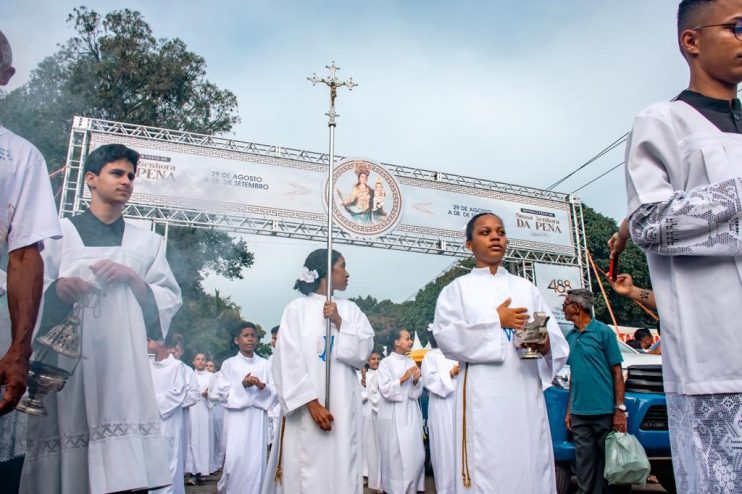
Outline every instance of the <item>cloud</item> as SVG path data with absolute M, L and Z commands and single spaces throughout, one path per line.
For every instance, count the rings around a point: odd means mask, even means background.
M 100 0 L 93 7 L 100 12 L 126 7 L 141 10 L 158 37 L 179 37 L 208 61 L 208 79 L 237 93 L 242 123 L 233 130 L 238 139 L 323 152 L 327 150 L 327 89 L 313 86 L 305 79 L 314 72 L 324 74 L 324 65 L 334 59 L 342 66 L 341 77 L 353 76 L 361 85 L 352 92 L 341 91 L 338 100 L 337 153 L 543 188 L 571 171 L 630 129 L 634 114 L 654 101 L 673 98 L 685 85 L 688 73 L 675 45 L 675 2 L 573 0 L 569 2 L 521 1 L 381 1 L 339 0 L 280 1 L 162 2 Z M 262 248 L 262 238 L 249 238 L 258 258 L 245 283 L 227 283 L 236 300 L 262 324 L 273 324 L 282 303 L 294 295 L 289 285 L 306 252 L 320 244 L 298 244 L 284 249 Z M 72 34 L 64 19 L 79 0 L 47 1 L 42 8 L 20 0 L 9 0 L 5 31 L 14 44 L 19 71 L 15 84 L 22 84 L 31 68 Z M 434 276 L 451 259 L 353 248 L 349 264 L 354 276 L 351 291 L 358 287 L 380 298 L 405 297 Z M 623 174 L 618 170 L 580 192 L 586 204 L 619 220 L 626 210 Z M 623 149 L 617 149 L 559 187 L 569 193 L 623 159 Z M 387 266 L 390 274 L 407 265 L 415 266 L 404 279 L 380 279 L 375 266 Z M 289 287 L 280 291 L 253 288 L 264 285 Z

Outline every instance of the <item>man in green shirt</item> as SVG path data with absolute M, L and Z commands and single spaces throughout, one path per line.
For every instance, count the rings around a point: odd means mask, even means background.
M 571 378 L 570 395 L 565 421 L 566 427 L 573 432 L 576 457 L 576 474 L 579 493 L 597 494 L 607 492 L 607 487 L 603 478 L 605 438 L 611 429 L 621 432 L 626 432 L 627 415 L 624 400 L 624 383 L 621 365 L 623 359 L 614 332 L 605 324 L 593 318 L 592 313 L 594 297 L 589 289 L 578 289 L 569 291 L 563 305 L 565 318 L 576 326 L 565 336 L 571 350 L 567 363 L 570 367 Z

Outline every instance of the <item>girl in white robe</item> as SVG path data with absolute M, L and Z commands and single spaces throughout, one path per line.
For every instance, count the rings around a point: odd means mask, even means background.
M 185 446 L 183 440 L 183 418 L 185 413 L 184 408 L 193 404 L 199 399 L 200 393 L 198 385 L 192 372 L 187 372 L 187 366 L 167 352 L 164 347 L 151 340 L 149 343 L 155 354 L 150 362 L 155 394 L 163 426 L 163 433 L 168 445 L 168 452 L 169 470 L 171 475 L 172 485 L 150 492 L 160 494 L 185 494 L 183 467 L 185 452 Z
M 215 388 L 218 398 L 225 401 L 226 451 L 223 473 L 218 483 L 218 493 L 259 494 L 262 480 L 266 470 L 269 426 L 267 412 L 275 403 L 275 393 L 271 372 L 266 359 L 253 353 L 258 341 L 256 328 L 252 323 L 248 323 L 240 329 L 233 339 L 240 349 L 238 354 L 226 360 L 222 365 Z
M 431 332 L 427 338 L 433 349 L 427 352 L 422 361 L 421 370 L 424 387 L 429 391 L 428 412 L 428 425 L 431 461 L 434 473 L 437 494 L 453 494 L 455 490 L 455 451 L 454 447 L 455 435 L 454 429 L 455 401 L 455 393 L 460 368 L 458 362 L 446 358 L 438 347 L 434 336 Z
M 462 367 L 456 398 L 456 492 L 469 494 L 556 493 L 556 486 L 551 438 L 543 392 L 566 361 L 569 347 L 553 316 L 548 321 L 548 340 L 537 348 L 543 359 L 520 359 L 520 354 L 512 340 L 513 330 L 522 329 L 533 312 L 543 312 L 551 316 L 548 306 L 535 286 L 527 280 L 511 275 L 501 266 L 507 246 L 505 229 L 500 218 L 490 213 L 474 216 L 467 226 L 467 246 L 474 254 L 476 266 L 471 273 L 456 279 L 443 289 L 438 298 L 432 331 L 445 356 L 460 362 Z
M 293 300 L 283 311 L 273 362 L 273 376 L 284 415 L 275 444 L 271 449 L 268 471 L 263 483 L 262 493 L 328 493 L 361 494 L 363 489 L 361 447 L 362 406 L 356 372 L 364 365 L 373 347 L 373 331 L 366 317 L 353 302 L 339 298 L 327 303 L 327 249 L 319 249 L 310 254 L 295 285 L 305 296 Z M 346 289 L 348 278 L 344 258 L 336 251 L 332 251 L 332 289 L 339 291 Z M 331 360 L 330 411 L 325 408 L 325 361 L 329 352 Z M 332 322 L 330 346 L 325 343 L 327 318 Z
M 424 469 L 425 456 L 421 415 L 418 400 L 422 393 L 423 387 L 420 370 L 414 361 L 404 355 L 412 349 L 413 342 L 408 331 L 402 329 L 394 332 L 393 352 L 381 361 L 377 374 L 378 384 L 381 397 L 378 419 L 378 429 L 381 454 L 381 482 L 383 491 L 389 494 L 414 494 L 419 491 L 424 491 L 425 474 Z

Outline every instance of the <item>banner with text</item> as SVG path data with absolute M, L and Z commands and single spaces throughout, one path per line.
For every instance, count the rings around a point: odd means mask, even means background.
M 575 253 L 571 231 L 571 209 L 568 203 L 499 192 L 463 185 L 395 176 L 377 162 L 355 159 L 337 163 L 334 197 L 337 209 L 335 215 L 339 225 L 356 236 L 384 235 L 390 233 L 432 237 L 448 242 L 464 242 L 465 225 L 472 216 L 481 212 L 494 212 L 502 218 L 512 246 L 568 254 Z M 247 216 L 322 223 L 326 214 L 327 165 L 292 159 L 144 139 L 91 133 L 91 149 L 108 142 L 120 142 L 141 153 L 132 203 L 136 204 L 219 213 L 243 214 Z

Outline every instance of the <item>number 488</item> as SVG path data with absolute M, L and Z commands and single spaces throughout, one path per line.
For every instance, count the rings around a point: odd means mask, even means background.
M 572 289 L 570 280 L 552 279 L 547 288 L 553 290 L 559 294 L 563 294 Z

